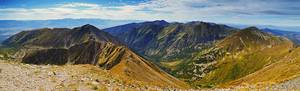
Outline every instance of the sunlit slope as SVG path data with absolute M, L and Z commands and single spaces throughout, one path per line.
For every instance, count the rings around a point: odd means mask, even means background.
M 276 62 L 258 71 L 247 76 L 231 82 L 221 85 L 222 86 L 230 86 L 243 85 L 247 85 L 252 84 L 250 85 L 257 84 L 263 84 L 268 85 L 277 83 L 293 79 L 293 78 L 298 77 L 300 76 L 300 54 L 300 48 L 296 48 L 286 55 L 280 59 Z
M 262 32 L 258 29 L 254 27 L 250 27 L 239 31 L 227 37 L 219 43 L 214 47 L 201 52 L 195 57 L 190 61 L 184 64 L 180 65 L 183 69 L 180 69 L 176 72 L 179 77 L 184 79 L 190 82 L 195 86 L 206 87 L 211 87 L 219 84 L 237 79 L 245 76 L 263 68 L 270 64 L 275 62 L 286 54 L 291 50 L 293 46 L 292 42 L 284 38 L 278 37 Z

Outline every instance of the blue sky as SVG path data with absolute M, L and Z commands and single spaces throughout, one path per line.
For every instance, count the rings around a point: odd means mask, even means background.
M 263 25 L 286 26 L 296 26 L 300 27 L 300 0 L 0 0 L 0 20 L 44 20 L 51 19 L 74 18 L 100 18 L 104 19 L 125 20 L 158 20 L 179 21 L 183 22 L 188 21 L 204 21 L 220 23 L 245 24 L 250 25 Z

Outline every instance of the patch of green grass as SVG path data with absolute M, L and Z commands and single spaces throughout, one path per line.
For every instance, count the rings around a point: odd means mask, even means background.
M 10 56 L 17 52 L 18 48 L 16 47 L 10 47 L 4 46 L 0 46 L 0 59 L 5 60 L 14 59 Z

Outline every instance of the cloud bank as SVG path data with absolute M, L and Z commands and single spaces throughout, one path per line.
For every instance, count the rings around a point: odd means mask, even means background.
M 300 0 L 154 0 L 150 1 L 140 3 L 128 5 L 110 6 L 98 4 L 91 3 L 73 2 L 57 4 L 48 7 L 32 8 L 0 8 L 0 19 L 37 20 L 55 19 L 70 18 L 101 18 L 105 19 L 126 20 L 153 20 L 162 19 L 172 21 L 184 21 L 199 20 L 216 22 L 225 23 L 233 23 L 256 24 L 262 24 L 279 25 L 290 26 L 288 25 L 296 26 L 300 26 L 300 6 Z

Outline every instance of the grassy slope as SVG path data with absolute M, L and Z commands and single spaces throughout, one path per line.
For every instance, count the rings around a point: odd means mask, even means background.
M 216 69 L 214 70 L 208 74 L 202 79 L 194 83 L 198 85 L 200 85 L 198 84 L 206 86 L 207 85 L 213 85 L 222 83 L 234 80 L 242 77 L 252 73 L 270 64 L 275 62 L 285 54 L 288 52 L 287 46 L 282 46 L 277 48 L 267 49 L 262 51 L 251 53 L 241 53 L 236 55 L 232 55 L 224 57 L 223 59 L 217 60 L 218 62 L 215 66 Z M 274 51 L 277 50 L 279 51 Z
M 240 79 L 234 81 L 221 85 L 223 87 L 235 85 L 246 84 L 272 84 L 284 81 L 300 76 L 300 55 L 300 48 L 298 48 L 289 53 L 281 59 L 275 63 L 272 64 L 258 71 Z
M 146 82 L 150 84 L 161 86 L 170 87 L 184 88 L 188 88 L 189 86 L 185 83 L 171 76 L 164 72 L 156 66 L 142 58 L 136 55 L 132 52 L 127 50 L 126 52 L 121 59 L 120 63 L 111 69 L 111 72 L 115 74 L 115 75 L 119 75 L 125 79 L 132 80 L 136 80 Z
M 225 49 L 228 54 L 222 57 L 220 57 L 215 60 L 217 63 L 213 65 L 213 69 L 207 74 L 202 78 L 192 83 L 194 84 L 192 85 L 204 87 L 209 87 L 213 86 L 227 82 L 243 77 L 267 66 L 268 65 L 277 61 L 285 55 L 293 46 L 292 42 L 288 40 L 281 38 L 276 37 L 263 33 L 259 31 L 252 31 L 254 30 L 250 28 L 241 31 L 230 36 L 226 38 L 220 43 L 216 46 L 219 48 L 223 50 Z
M 13 59 L 11 57 L 17 50 L 17 48 L 8 47 L 4 46 L 0 46 L 0 59 L 4 60 L 8 60 Z
M 183 75 L 178 75 L 175 70 L 180 70 L 185 69 L 185 71 L 189 71 L 190 73 L 194 73 L 190 69 L 195 61 L 183 61 L 180 59 L 169 62 L 160 62 L 166 67 L 172 68 L 172 74 L 174 74 L 181 79 L 185 80 L 190 83 L 194 86 L 207 87 L 212 87 L 221 84 L 225 83 L 241 78 L 257 71 L 276 62 L 284 57 L 284 55 L 288 54 L 290 50 L 294 47 L 292 42 L 284 38 L 274 37 L 276 36 L 271 35 L 255 30 L 254 31 L 250 30 L 243 30 L 245 31 L 236 33 L 220 42 L 216 47 L 217 51 L 212 53 L 222 55 L 215 60 L 217 63 L 213 65 L 213 71 L 209 72 L 206 76 L 201 79 L 191 81 L 192 77 L 184 73 Z M 208 52 L 202 51 L 195 55 L 200 56 Z M 207 49 L 206 51 L 210 52 L 216 50 Z M 219 50 L 217 49 L 221 49 L 221 51 Z M 223 55 L 225 51 L 225 55 Z

